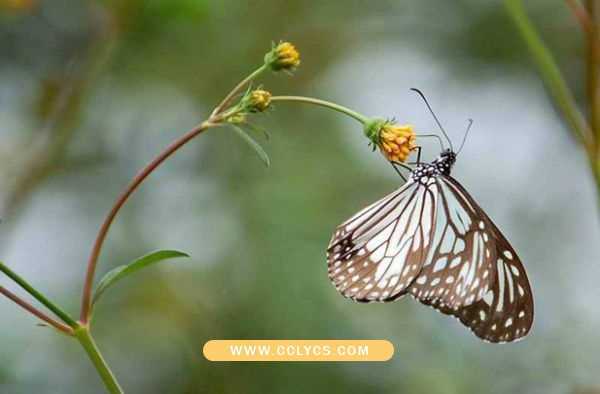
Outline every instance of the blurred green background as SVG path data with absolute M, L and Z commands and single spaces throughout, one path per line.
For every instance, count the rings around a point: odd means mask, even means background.
M 533 332 L 522 342 L 502 346 L 484 344 L 456 321 L 406 299 L 390 304 L 355 304 L 341 297 L 327 279 L 325 252 L 333 228 L 356 211 L 397 188 L 401 181 L 380 155 L 370 151 L 357 123 L 320 108 L 283 103 L 256 121 L 273 135 L 264 145 L 273 163 L 268 169 L 230 129 L 213 129 L 186 147 L 150 178 L 121 212 L 102 254 L 99 275 L 153 249 L 172 248 L 190 252 L 192 260 L 164 263 L 128 279 L 107 293 L 96 312 L 94 334 L 127 393 L 508 393 L 589 393 L 600 386 L 599 227 L 595 192 L 584 157 L 553 108 L 529 60 L 527 52 L 500 2 L 463 1 L 256 1 L 160 0 L 67 1 L 2 0 L 0 18 L 0 258 L 76 314 L 88 252 L 103 216 L 129 178 L 168 143 L 201 120 L 234 84 L 260 63 L 272 40 L 291 40 L 302 53 L 302 65 L 293 77 L 271 74 L 261 81 L 272 93 L 310 95 L 338 102 L 368 115 L 378 115 L 417 125 L 419 131 L 435 131 L 434 122 L 410 87 L 423 89 L 454 140 L 459 141 L 470 116 L 476 123 L 453 172 L 494 219 L 518 251 L 528 270 L 537 305 Z M 3 298 L 0 302 L 0 393 L 103 393 L 102 383 L 80 347 L 74 342 L 56 335 Z M 200 353 L 207 339 L 252 339 L 390 339 L 397 349 L 392 361 L 384 363 L 208 363 Z M 579 97 L 583 97 L 583 44 L 576 22 L 563 1 L 527 1 L 529 12 Z M 423 141 L 427 160 L 438 154 L 435 141 Z M 19 291 L 3 277 L 0 284 Z

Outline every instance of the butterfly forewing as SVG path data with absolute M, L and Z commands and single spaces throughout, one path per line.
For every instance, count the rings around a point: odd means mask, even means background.
M 425 185 L 409 182 L 395 192 L 363 210 L 337 228 L 331 241 L 327 251 L 329 277 L 340 293 L 357 301 L 389 301 L 401 296 L 419 272 L 430 247 L 433 235 L 436 200 L 435 185 Z
M 440 175 L 437 180 L 441 194 L 439 212 L 437 216 L 436 235 L 431 253 L 418 277 L 411 286 L 410 293 L 418 300 L 437 309 L 443 313 L 456 316 L 480 338 L 493 342 L 505 342 L 514 340 L 524 336 L 529 332 L 533 319 L 533 303 L 531 291 L 523 266 L 515 252 L 491 220 L 457 181 L 448 176 Z

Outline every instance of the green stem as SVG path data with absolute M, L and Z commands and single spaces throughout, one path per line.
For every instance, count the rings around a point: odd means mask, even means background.
M 104 383 L 108 391 L 112 394 L 121 394 L 125 392 L 122 389 L 99 350 L 94 340 L 88 327 L 86 326 L 80 326 L 74 330 L 75 336 L 83 347 L 94 366 Z
M 26 281 L 21 277 L 6 266 L 4 263 L 0 262 L 0 270 L 36 299 L 50 310 L 57 316 L 65 323 L 74 328 L 78 326 L 74 319 L 69 316 L 68 314 L 55 304 L 49 300 Z
M 536 63 L 542 78 L 548 88 L 556 103 L 570 125 L 575 135 L 584 145 L 589 155 L 593 150 L 593 141 L 590 128 L 575 104 L 575 100 L 564 79 L 550 52 L 541 39 L 526 13 L 521 0 L 505 0 L 504 3 L 509 14 L 515 23 L 521 35 L 525 41 Z
M 372 120 L 369 118 L 345 107 L 331 102 L 314 98 L 299 96 L 271 96 L 271 102 L 281 101 L 280 102 L 286 101 L 289 102 L 298 102 L 316 105 L 328 108 L 344 114 L 349 116 L 362 123 L 363 125 Z
M 267 65 L 264 64 L 250 74 L 235 86 L 223 100 L 217 106 L 212 112 L 211 117 L 213 117 L 222 112 L 231 101 L 235 95 L 239 93 L 244 87 L 255 79 L 267 69 Z

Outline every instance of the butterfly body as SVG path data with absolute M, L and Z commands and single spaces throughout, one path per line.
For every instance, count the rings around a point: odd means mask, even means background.
M 444 150 L 441 155 L 431 163 L 419 163 L 415 169 L 411 173 L 411 179 L 426 185 L 429 181 L 429 178 L 433 176 L 444 175 L 450 175 L 451 170 L 456 160 L 456 154 L 450 150 Z
M 530 286 L 523 266 L 512 247 L 491 220 L 466 191 L 450 174 L 457 155 L 451 150 L 445 150 L 432 163 L 419 163 L 411 172 L 409 181 L 394 192 L 362 210 L 339 226 L 334 233 L 327 252 L 329 277 L 338 291 L 344 296 L 360 302 L 389 302 L 409 294 L 422 303 L 432 307 L 443 313 L 456 317 L 482 339 L 492 342 L 508 342 L 524 337 L 529 331 L 533 321 L 533 302 Z

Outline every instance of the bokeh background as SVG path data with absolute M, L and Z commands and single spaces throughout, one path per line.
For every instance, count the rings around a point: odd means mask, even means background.
M 108 292 L 96 312 L 94 334 L 127 393 L 507 393 L 589 393 L 600 387 L 600 286 L 600 237 L 596 194 L 584 156 L 555 111 L 501 2 L 462 1 L 255 1 L 159 0 L 67 1 L 2 0 L 0 18 L 0 258 L 76 314 L 86 259 L 99 224 L 116 196 L 136 171 L 172 140 L 197 123 L 236 82 L 259 64 L 271 41 L 292 40 L 302 52 L 302 65 L 293 77 L 269 74 L 261 83 L 275 94 L 302 94 L 333 100 L 369 115 L 378 115 L 417 125 L 419 131 L 436 131 L 427 109 L 409 87 L 422 88 L 455 141 L 460 141 L 469 117 L 476 123 L 453 172 L 507 235 L 527 267 L 535 295 L 537 317 L 530 337 L 516 344 L 497 346 L 483 343 L 457 322 L 409 299 L 383 305 L 353 303 L 340 296 L 328 281 L 324 253 L 333 228 L 360 208 L 397 188 L 401 181 L 379 154 L 371 152 L 356 122 L 320 108 L 283 103 L 255 122 L 272 133 L 271 140 L 263 143 L 273 162 L 268 169 L 230 129 L 214 129 L 190 144 L 151 177 L 126 206 L 113 227 L 102 256 L 99 274 L 154 249 L 171 248 L 189 252 L 193 259 L 162 264 L 133 276 Z M 0 393 L 103 393 L 103 386 L 78 343 L 53 334 L 4 298 L 0 302 Z M 202 344 L 214 338 L 280 339 L 383 338 L 395 343 L 395 357 L 387 363 L 210 363 L 201 356 Z M 583 97 L 583 42 L 577 23 L 562 1 L 527 1 L 528 10 L 579 98 Z M 438 154 L 436 142 L 422 140 L 426 159 Z M 0 283 L 17 292 L 13 284 L 0 277 Z

